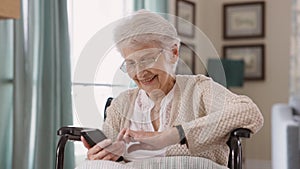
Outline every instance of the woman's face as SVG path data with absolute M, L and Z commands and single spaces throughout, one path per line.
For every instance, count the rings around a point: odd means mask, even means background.
M 168 51 L 161 48 L 147 47 L 142 47 L 137 49 L 125 48 L 122 49 L 123 55 L 125 59 L 124 63 L 128 74 L 135 82 L 141 89 L 145 90 L 148 95 L 154 90 L 157 89 L 163 91 L 165 95 L 172 89 L 175 82 L 175 80 L 172 74 L 174 73 L 172 69 L 173 69 L 172 65 L 176 62 L 178 56 L 177 51 Z

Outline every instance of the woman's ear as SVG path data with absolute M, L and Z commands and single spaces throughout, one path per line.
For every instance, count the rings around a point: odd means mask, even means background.
M 172 49 L 172 54 L 171 61 L 172 63 L 176 63 L 178 59 L 179 55 L 179 50 L 177 44 L 175 44 Z

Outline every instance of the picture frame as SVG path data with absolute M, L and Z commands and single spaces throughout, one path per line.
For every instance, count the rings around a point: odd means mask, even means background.
M 223 46 L 223 54 L 224 58 L 238 60 L 244 60 L 245 66 L 244 75 L 244 79 L 247 80 L 264 80 L 265 76 L 265 48 L 264 44 L 251 44 L 249 45 L 228 45 Z
M 252 38 L 260 38 L 265 36 L 265 2 L 261 1 L 257 2 L 234 3 L 232 3 L 223 5 L 223 35 L 224 39 L 231 39 Z
M 184 0 L 176 0 L 176 12 L 175 12 L 177 17 L 175 25 L 177 29 L 177 31 L 180 36 L 189 37 L 194 37 L 195 35 L 195 16 L 196 18 L 195 13 L 196 9 L 195 3 L 190 1 Z
M 176 70 L 176 74 L 195 74 L 195 68 L 196 56 L 194 51 L 195 47 L 194 45 L 181 42 L 181 45 L 179 53 L 179 59 Z

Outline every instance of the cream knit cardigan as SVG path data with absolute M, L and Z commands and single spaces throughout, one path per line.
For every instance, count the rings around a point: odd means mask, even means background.
M 237 95 L 215 82 L 210 78 L 203 75 L 176 75 L 175 89 L 171 112 L 169 125 L 170 127 L 181 124 L 186 135 L 188 146 L 178 144 L 167 147 L 166 156 L 177 156 L 181 155 L 192 156 L 197 156 L 207 158 L 221 165 L 227 166 L 229 153 L 229 147 L 225 144 L 229 137 L 229 133 L 234 129 L 239 128 L 249 128 L 255 134 L 263 125 L 263 117 L 260 111 L 256 105 L 250 98 L 241 95 Z M 109 139 L 115 140 L 120 130 L 125 127 L 128 128 L 130 123 L 130 118 L 132 114 L 136 97 L 139 89 L 129 89 L 114 99 L 111 105 L 107 110 L 107 117 L 103 127 L 103 131 Z

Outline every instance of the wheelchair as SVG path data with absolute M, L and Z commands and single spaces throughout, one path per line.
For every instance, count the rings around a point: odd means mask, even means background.
M 227 167 L 230 169 L 242 169 L 242 150 L 241 139 L 244 138 L 250 138 L 250 133 L 251 133 L 249 129 L 241 128 L 239 128 L 232 131 L 228 140 L 227 143 L 230 149 L 229 158 Z M 81 131 L 90 128 L 87 128 L 66 126 L 61 128 L 57 131 L 57 135 L 61 137 L 57 145 L 56 152 L 56 169 L 63 169 L 64 165 L 64 152 L 67 141 L 81 141 L 80 136 L 81 138 Z M 111 102 L 113 98 L 108 98 L 105 106 L 104 113 L 104 121 L 106 117 L 106 108 L 109 107 Z

